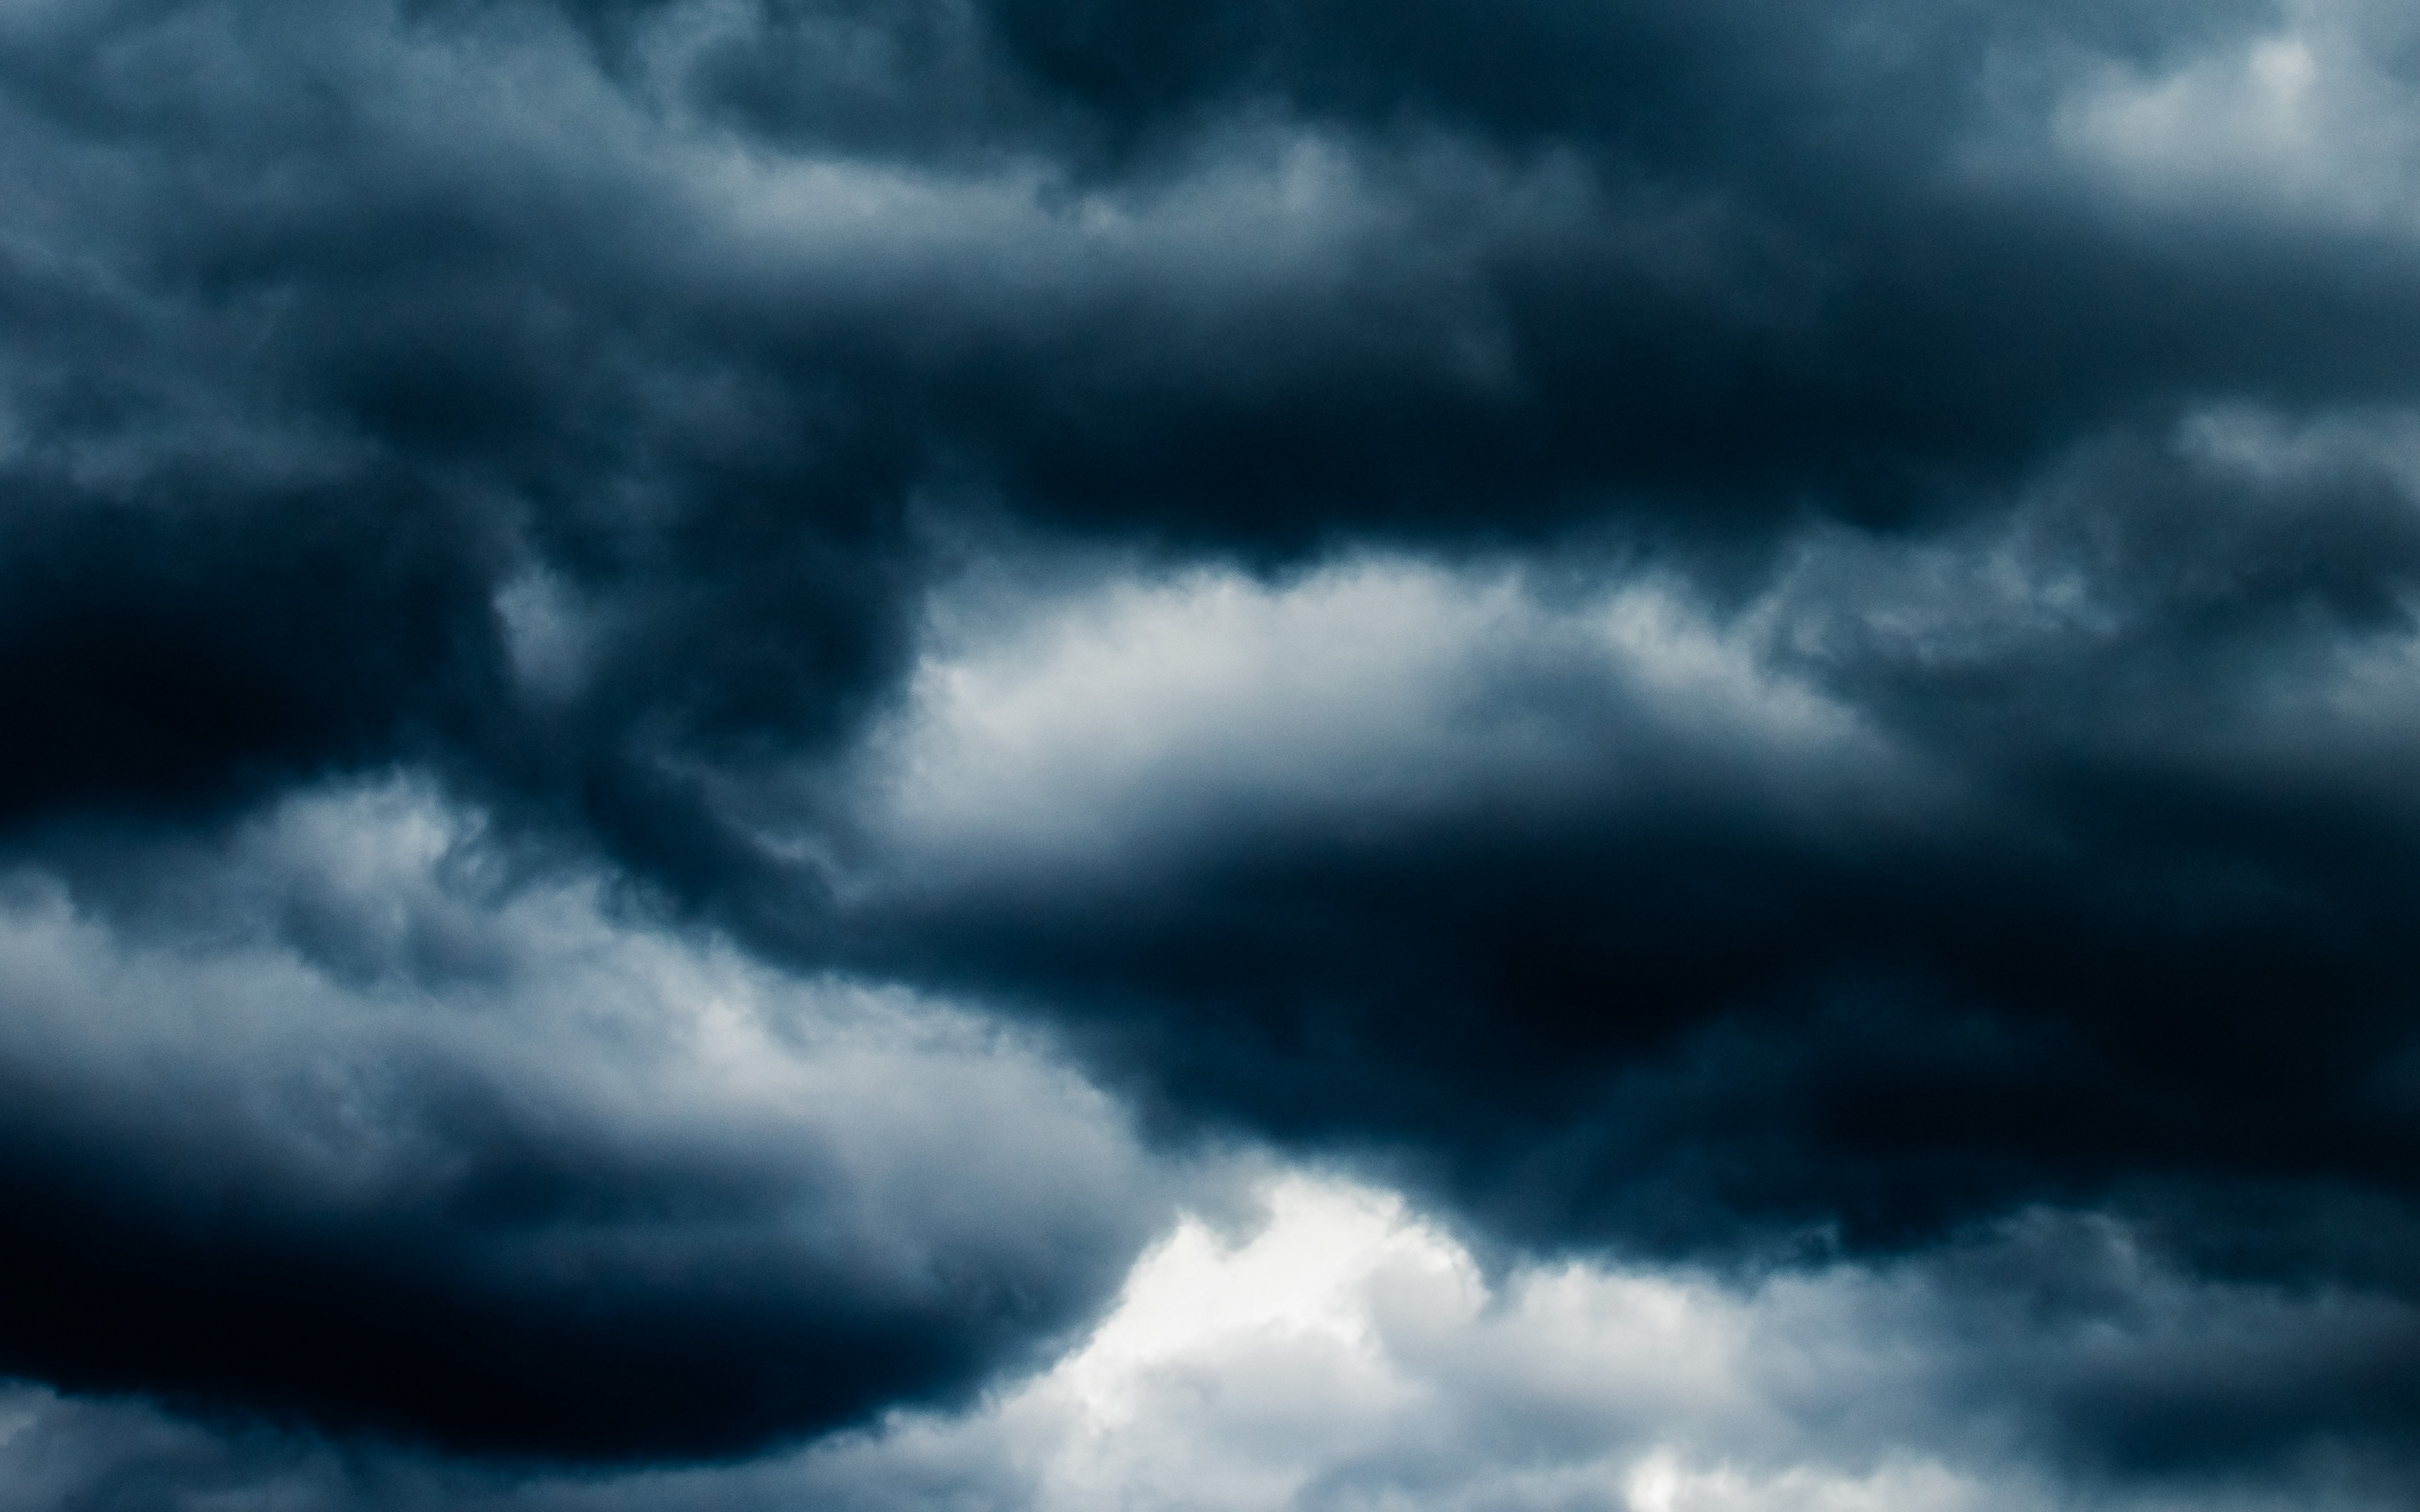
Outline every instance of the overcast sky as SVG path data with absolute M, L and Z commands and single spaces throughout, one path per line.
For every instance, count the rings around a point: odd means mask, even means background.
M 2420 1498 L 2420 9 L 2384 0 L 0 0 L 0 1501 L 36 1512 L 635 1512 L 814 1507 L 845 1512 L 2402 1512 Z

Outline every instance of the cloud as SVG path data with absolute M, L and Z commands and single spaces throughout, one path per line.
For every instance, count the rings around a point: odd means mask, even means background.
M 1783 1272 L 1739 1282 L 1685 1271 L 1528 1264 L 1491 1277 L 1450 1234 L 1387 1192 L 1301 1170 L 1262 1176 L 1259 1220 L 1216 1225 L 1189 1216 L 1139 1261 L 1113 1309 L 1077 1350 L 960 1415 L 908 1412 L 806 1450 L 738 1467 L 485 1482 L 408 1461 L 338 1460 L 306 1443 L 219 1440 L 116 1410 L 19 1393 L 17 1427 L 0 1447 L 16 1482 L 75 1490 L 167 1480 L 316 1506 L 540 1508 L 970 1505 L 1058 1511 L 1389 1507 L 1723 1512 L 1931 1508 L 1958 1512 L 2055 1506 L 2381 1507 L 2397 1504 L 2413 1447 L 2401 1413 L 2420 1324 L 2409 1303 L 2372 1295 L 2194 1281 L 2157 1263 L 2119 1226 L 2088 1215 L 2028 1213 L 1923 1260 Z
M 2226 38 L 2208 51 L 2149 69 L 2112 63 L 2071 94 L 2051 119 L 2055 136 L 2068 151 L 2102 173 L 2122 193 L 2169 211 L 2253 213 L 2407 237 L 2412 163 L 2411 81 L 2386 60 L 2407 44 L 2408 21 L 2391 7 L 2301 4 L 2282 8 L 2275 30 Z
M 203 1413 L 261 1413 L 490 1455 L 619 1459 L 728 1454 L 859 1417 L 889 1399 L 962 1392 L 1082 1319 L 1157 1219 L 1160 1183 L 1113 1106 L 1029 1041 L 960 1008 L 839 980 L 795 981 L 614 905 L 588 874 L 514 883 L 470 817 L 403 783 L 290 798 L 201 863 L 148 858 L 145 899 L 110 921 L 37 873 L 18 873 L 0 924 L 10 1156 L 6 1365 L 85 1392 L 141 1392 Z
M 805 857 L 842 920 L 833 938 L 869 969 L 930 973 L 1072 1025 L 1114 1077 L 1186 1118 L 1410 1155 L 1464 1201 L 1523 1232 L 1689 1246 L 1812 1224 L 1858 1242 L 1907 1243 L 2013 1201 L 2112 1199 L 2130 1183 L 2257 1183 L 2291 1171 L 2409 1199 L 2393 1160 L 2411 1128 L 2378 1068 L 2401 1055 L 2398 842 L 2412 822 L 2397 757 L 2411 725 L 2412 508 L 2391 414 L 2291 425 L 2260 411 L 2208 410 L 2153 447 L 2122 439 L 2082 446 L 2003 513 L 1917 533 L 1807 526 L 1745 594 L 1703 585 L 1654 560 L 1575 549 L 1459 565 L 1370 555 L 1284 577 L 1109 563 L 1082 582 L 976 577 L 933 601 L 923 656 L 894 714 L 868 736 L 846 800 L 846 841 L 818 851 L 757 810 L 765 848 Z
M 701 894 L 745 887 L 755 858 L 711 822 L 716 779 L 842 741 L 909 663 L 908 633 L 934 563 L 916 519 L 993 510 L 1057 531 L 1283 555 L 1364 536 L 1437 543 L 1602 526 L 1768 544 L 1805 510 L 1882 520 L 1991 506 L 2009 479 L 2098 427 L 2156 426 L 2213 395 L 2306 408 L 2395 399 L 2410 281 L 2374 249 L 2229 223 L 2222 236 L 2098 220 L 2099 178 L 2026 132 L 2084 107 L 1986 87 L 2027 58 L 2072 84 L 2077 54 L 2162 76 L 2271 35 L 2229 9 L 1962 29 L 1878 6 L 1817 27 L 1735 8 L 1470 11 L 1186 6 L 1109 25 L 1062 5 L 872 8 L 349 6 L 274 26 L 242 6 L 34 7 L 8 25 L 10 358 L 0 376 L 14 524 L 5 627 L 43 745 L 16 754 L 0 808 L 21 822 L 116 808 L 221 814 L 313 773 L 418 760 Z M 579 675 L 533 672 L 533 583 L 582 609 Z M 2033 154 L 2022 181 L 1951 172 L 1978 130 Z
M 1404 823 L 1484 792 L 1522 791 L 1541 809 L 1566 808 L 1605 784 L 1653 783 L 1655 769 L 1754 749 L 1790 765 L 1793 800 L 1812 809 L 1826 777 L 1887 759 L 1847 709 L 1761 666 L 1741 635 L 1726 636 L 1668 582 L 1621 582 L 1568 603 L 1549 603 L 1512 567 L 1450 571 L 1415 559 L 1340 563 L 1279 584 L 1230 571 L 1195 569 L 1158 580 L 1115 577 L 1069 601 L 1034 604 L 1013 628 L 990 623 L 960 646 L 931 637 L 896 724 L 869 736 L 866 779 L 880 791 L 863 806 L 922 886 L 953 868 L 1083 866 L 1131 874 L 1139 845 L 1196 843 L 1244 813 L 1279 828 L 1315 827 L 1332 814 Z M 930 612 L 942 621 L 959 612 L 944 598 Z
M 50 1385 L 503 1454 L 639 1460 L 728 1454 L 974 1391 L 1078 1328 L 1217 1142 L 1370 1163 L 1504 1264 L 1926 1266 L 2022 1211 L 2099 1212 L 2189 1285 L 2414 1295 L 2413 610 L 2420 571 L 2407 22 L 2377 4 L 1912 5 L 1014 0 L 346 0 L 303 13 L 237 0 L 23 1 L 0 10 L 0 646 L 15 737 L 0 748 L 0 1121 L 13 1212 L 0 1361 Z M 1683 1455 L 1626 1497 L 1785 1496 Z M 2242 1436 L 2304 1440 L 2291 1404 L 2266 1400 Z M 1888 1496 L 1968 1495 L 1919 1465 Z M 1785 1494 L 1854 1498 L 1875 1464 Z M 128 1404 L 42 1420 L 135 1423 Z

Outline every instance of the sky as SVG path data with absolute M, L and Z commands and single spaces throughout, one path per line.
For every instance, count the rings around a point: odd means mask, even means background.
M 2420 1498 L 2420 11 L 2383 0 L 0 0 L 0 1502 L 34 1512 L 2398 1512 Z

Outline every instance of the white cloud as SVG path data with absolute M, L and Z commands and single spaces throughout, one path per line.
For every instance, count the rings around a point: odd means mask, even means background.
M 2165 686 L 2205 696 L 2146 701 L 2129 692 L 2147 668 L 2193 652 L 2165 639 L 2180 613 L 2260 614 L 2239 562 L 2264 555 L 2289 573 L 2327 537 L 2357 538 L 2379 488 L 2420 499 L 2412 419 L 2398 411 L 2288 419 L 2239 405 L 2193 411 L 2145 480 L 2143 458 L 2120 446 L 2081 447 L 2007 514 L 1917 534 L 1810 528 L 1761 594 L 1723 610 L 1652 568 L 1547 559 L 1456 566 L 1365 552 L 1273 580 L 1222 566 L 1163 573 L 1113 564 L 1070 586 L 943 588 L 929 604 L 924 643 L 903 701 L 859 749 L 850 809 L 861 827 L 845 862 L 752 813 L 775 854 L 816 856 L 850 898 L 876 906 L 895 893 L 1155 875 L 1256 834 L 1361 834 L 1483 813 L 1531 818 L 1637 812 L 1713 791 L 1817 835 L 1828 825 L 1939 827 L 1974 820 L 1978 797 L 1931 748 L 1955 717 L 2007 727 L 1995 744 L 2068 740 L 2207 771 L 2372 784 L 2420 717 L 2413 635 L 2400 623 L 2349 627 L 2311 614 L 2275 626 L 2200 676 L 2168 670 Z M 2175 517 L 2111 516 L 2115 491 L 2208 484 Z
M 1492 797 L 1536 809 L 1589 804 L 1637 787 L 1671 783 L 1683 769 L 1725 768 L 1774 800 L 1814 808 L 1819 796 L 1890 760 L 1850 710 L 1768 664 L 1760 617 L 1720 620 L 1665 579 L 1631 574 L 1559 597 L 1509 567 L 1446 568 L 1409 559 L 1359 557 L 1275 583 L 1219 567 L 1163 577 L 1115 575 L 1078 592 L 1028 604 L 1004 628 L 987 618 L 975 637 L 953 637 L 951 606 L 940 604 L 905 709 L 867 748 L 875 830 L 922 876 L 998 863 L 1098 864 L 1137 845 L 1210 837 L 1233 814 L 1339 823 L 1414 817 Z
M 2230 1350 L 2287 1361 L 2303 1345 L 2340 1350 L 2412 1326 L 2408 1306 L 2190 1281 L 2167 1271 L 2101 1222 L 2038 1214 L 1980 1247 L 1984 1257 L 2063 1248 L 2069 1270 L 1991 1290 L 1921 1260 L 1782 1274 L 1744 1285 L 1692 1273 L 1576 1262 L 1521 1266 L 1492 1285 L 1462 1246 L 1388 1193 L 1294 1170 L 1270 1180 L 1265 1227 L 1242 1238 L 1190 1218 L 1135 1268 L 1119 1307 L 1079 1351 L 970 1420 L 901 1414 L 877 1435 L 812 1452 L 799 1469 L 814 1487 L 877 1486 L 896 1466 L 964 1463 L 970 1443 L 994 1455 L 996 1504 L 1044 1512 L 1493 1512 L 1594 1508 L 1623 1512 L 1994 1512 L 2069 1506 L 2384 1507 L 2392 1502 L 2326 1470 L 2226 1485 L 2102 1487 L 2067 1479 L 2023 1421 L 2062 1382 L 2102 1370 L 2142 1373 L 2182 1359 L 2216 1379 L 2243 1365 Z M 2062 1319 L 2045 1298 L 2084 1276 L 2110 1289 L 2110 1304 Z

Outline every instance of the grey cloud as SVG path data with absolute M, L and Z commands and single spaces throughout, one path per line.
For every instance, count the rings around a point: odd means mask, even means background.
M 2380 1078 L 2407 1051 L 2398 918 L 2412 811 L 2398 774 L 2415 704 L 2410 601 L 2416 515 L 2394 412 L 2296 421 L 2230 409 L 2197 415 L 2154 445 L 2125 438 L 2082 445 L 1997 514 L 1916 533 L 1809 525 L 1742 589 L 1708 584 L 1652 555 L 1532 555 L 1452 566 L 1370 556 L 1269 580 L 1231 569 L 1109 569 L 1090 589 L 1046 588 L 1020 610 L 940 600 L 905 701 L 863 748 L 853 846 L 820 852 L 850 951 L 887 969 L 952 970 L 1084 1029 L 1107 1064 L 1186 1113 L 1437 1158 L 1462 1198 L 1541 1236 L 1579 1228 L 1684 1245 L 1758 1224 L 1847 1219 L 1849 1234 L 1897 1243 L 2009 1200 L 2105 1196 L 2119 1180 L 2327 1175 L 2404 1201 L 2408 1109 Z M 757 810 L 769 847 L 801 843 Z
M 970 1383 L 1083 1315 L 1160 1200 L 1115 1111 L 1018 1036 L 1061 1044 L 1171 1136 L 1218 1129 L 1378 1159 L 1512 1243 L 1751 1258 L 1778 1244 L 1913 1253 L 2033 1202 L 2110 1209 L 2211 1273 L 2412 1293 L 2412 841 L 2414 270 L 2411 19 L 2388 4 L 1696 6 L 1407 3 L 28 3 L 0 15 L 0 647 L 18 738 L 0 748 L 0 843 L 12 872 L 4 995 L 18 1276 L 147 1302 L 116 1333 L 11 1314 L 0 1355 L 59 1384 L 281 1404 L 301 1419 L 611 1458 L 726 1450 Z M 799 1074 L 798 1103 L 752 1101 L 706 1073 L 660 969 L 777 1001 L 752 1052 Z M 835 1088 L 776 1032 L 847 1004 L 917 1040 Z M 642 1412 L 632 1365 L 693 1370 L 690 1416 Z M 989 623 L 951 639 L 976 579 L 1032 564 Z M 305 1320 L 246 1351 L 230 1322 L 282 1307 Z M 490 1397 L 422 1389 L 485 1362 L 509 1369 Z M 364 1328 L 426 1373 L 355 1370 Z M 592 1321 L 619 1297 L 648 1321 L 607 1339 Z
M 288 800 L 198 880 L 207 905 L 182 909 L 169 887 L 137 909 L 180 928 L 111 927 L 36 874 L 14 881 L 4 928 L 10 1207 L 6 1363 L 83 1391 L 146 1393 L 206 1413 L 267 1413 L 504 1457 L 723 1455 L 859 1416 L 894 1396 L 959 1392 L 1082 1318 L 1156 1220 L 1160 1182 L 1108 1102 L 1031 1043 L 964 1011 L 842 980 L 796 983 L 719 947 L 608 909 L 596 878 L 499 879 L 464 817 L 423 790 L 393 786 Z
M 2420 1331 L 2410 1304 L 2367 1293 L 2200 1282 L 2164 1265 L 2121 1225 L 2087 1215 L 2030 1212 L 1919 1259 L 1719 1281 L 1695 1272 L 1530 1264 L 1488 1277 L 1450 1237 L 1381 1193 L 1293 1173 L 1270 1182 L 1263 1222 L 1230 1231 L 1189 1221 L 1149 1254 L 1096 1335 L 1048 1370 L 1004 1385 L 966 1414 L 894 1412 L 878 1427 L 746 1466 L 599 1475 L 486 1477 L 389 1456 L 337 1457 L 305 1440 L 219 1438 L 144 1414 L 20 1392 L 2 1454 L 23 1483 L 145 1504 L 132 1487 L 207 1486 L 312 1506 L 546 1508 L 967 1505 L 1071 1512 L 1108 1507 L 1606 1509 L 1657 1512 L 1799 1508 L 2387 1507 L 2408 1492 L 2412 1443 L 2401 1389 Z

